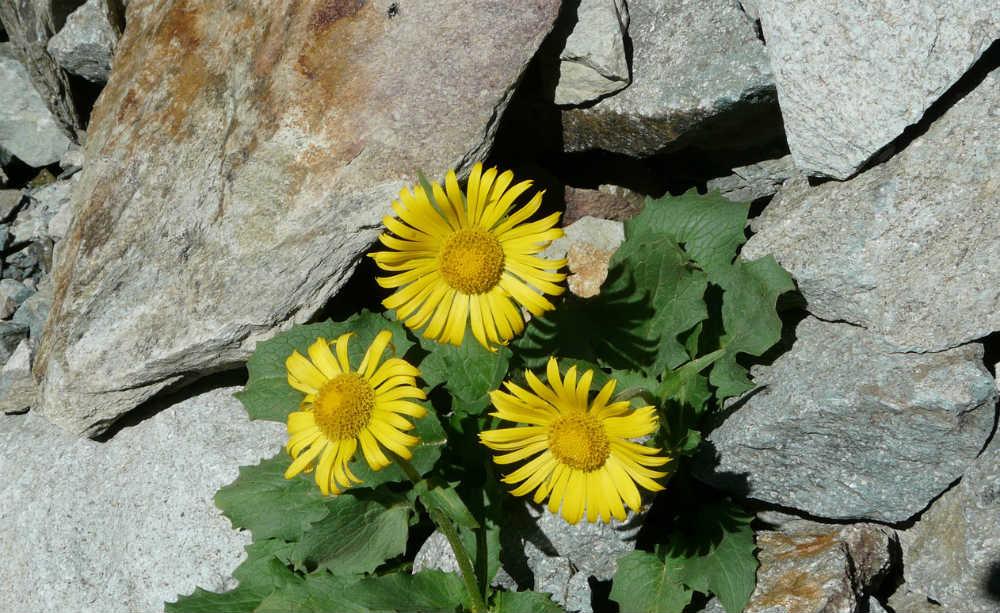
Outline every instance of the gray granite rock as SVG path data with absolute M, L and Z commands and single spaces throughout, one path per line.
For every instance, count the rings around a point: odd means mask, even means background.
M 12 321 L 28 327 L 33 354 L 37 348 L 40 338 L 51 308 L 54 290 L 50 281 L 47 279 L 37 286 L 37 291 L 25 300 L 13 315 Z
M 613 520 L 611 524 L 581 522 L 573 527 L 559 517 L 525 504 L 527 515 L 523 517 L 512 516 L 510 525 L 502 538 L 509 539 L 503 545 L 507 560 L 522 556 L 527 568 L 519 570 L 501 568 L 493 584 L 510 590 L 531 589 L 550 594 L 554 601 L 570 610 L 591 613 L 590 576 L 600 581 L 610 580 L 616 571 L 618 558 L 634 549 L 634 541 L 642 522 L 632 515 L 625 523 Z M 416 555 L 412 571 L 417 572 L 424 569 L 457 570 L 457 562 L 443 534 L 435 533 L 426 541 Z M 523 576 L 526 569 L 530 577 Z
M 994 72 L 897 156 L 845 183 L 827 183 L 811 188 L 802 179 L 790 180 L 753 225 L 757 232 L 742 249 L 745 258 L 757 258 L 771 253 L 795 278 L 812 314 L 824 319 L 849 321 L 884 336 L 901 351 L 938 351 L 977 339 L 1000 329 L 1000 242 L 996 238 L 999 225 L 1000 141 L 995 134 L 1000 120 L 1000 78 Z
M 13 245 L 50 238 L 48 230 L 50 221 L 62 208 L 68 208 L 73 189 L 78 181 L 78 174 L 68 180 L 62 181 L 56 181 L 45 186 L 28 192 L 28 203 L 18 213 L 12 225 Z
M 683 136 L 726 114 L 740 114 L 741 106 L 774 101 L 774 86 L 763 45 L 757 38 L 752 23 L 733 0 L 633 0 L 628 3 L 630 19 L 629 32 L 633 47 L 632 84 L 620 92 L 584 109 L 567 109 L 562 114 L 564 147 L 570 151 L 601 149 L 636 156 L 645 156 L 666 150 Z
M 111 65 L 119 33 L 112 24 L 106 0 L 88 0 L 70 14 L 61 30 L 48 40 L 47 49 L 50 54 L 63 69 L 93 82 L 105 83 L 111 71 Z
M 751 202 L 757 199 L 774 195 L 785 182 L 798 174 L 791 156 L 785 156 L 777 159 L 766 160 L 750 165 L 734 168 L 732 175 L 708 181 L 707 186 L 708 190 L 718 190 L 725 197 L 735 202 Z
M 72 175 L 82 169 L 84 160 L 83 151 L 79 146 L 73 145 L 64 153 L 60 159 L 59 164 L 62 171 L 60 178 L 65 178 Z
M 954 613 L 938 604 L 930 602 L 925 595 L 910 591 L 905 584 L 892 594 L 888 600 L 888 604 L 895 613 Z
M 1000 34 L 1000 11 L 995 3 L 976 0 L 936 0 L 914 4 L 906 0 L 873 0 L 865 2 L 837 3 L 834 10 L 826 0 L 755 0 L 776 82 L 788 143 L 797 166 L 806 173 L 843 179 L 853 175 L 862 164 L 922 117 L 927 108 L 958 80 Z
M 973 613 L 994 613 L 1000 609 L 1000 439 L 994 437 L 992 443 L 965 473 L 960 483 L 937 500 L 920 518 L 913 527 L 900 532 L 905 585 L 909 589 L 922 594 L 941 604 L 945 609 Z
M 26 339 L 21 341 L 13 353 L 0 370 L 0 412 L 10 415 L 27 411 L 34 402 L 37 388 L 31 374 L 30 353 L 29 343 Z
M 572 294 L 585 298 L 592 297 L 600 293 L 600 287 L 607 278 L 610 259 L 625 239 L 623 222 L 591 217 L 584 217 L 564 227 L 565 236 L 554 241 L 541 256 L 552 259 L 567 259 L 567 267 L 570 273 L 567 279 L 567 286 Z
M 214 492 L 237 477 L 238 467 L 274 454 L 285 438 L 283 424 L 249 421 L 239 402 L 231 397 L 236 388 L 223 388 L 189 398 L 132 427 L 124 428 L 105 444 L 77 438 L 52 425 L 34 411 L 22 416 L 0 416 L 0 535 L 5 554 L 0 558 L 0 576 L 4 577 L 4 589 L 0 591 L 0 611 L 123 613 L 163 611 L 163 603 L 198 586 L 221 591 L 236 585 L 229 574 L 244 557 L 243 547 L 251 540 L 248 533 L 234 531 L 213 503 Z
M 29 327 L 22 323 L 7 321 L 0 321 L 0 363 L 6 363 L 23 339 L 27 338 Z
M 873 597 L 868 598 L 868 604 L 867 613 L 888 613 L 879 601 Z
M 63 152 L 67 151 L 71 141 L 59 126 L 33 85 L 25 68 L 15 56 L 10 43 L 0 43 L 0 146 L 30 166 L 39 167 L 58 161 Z
M 2 279 L 0 282 L 0 319 L 4 320 L 9 319 L 16 311 L 35 291 L 25 286 L 22 282 L 12 279 Z
M 194 5 L 181 0 L 129 4 L 125 31 L 117 47 L 112 74 L 92 113 L 71 227 L 56 255 L 52 276 L 56 291 L 49 326 L 33 367 L 42 384 L 40 412 L 74 433 L 96 435 L 116 418 L 168 386 L 181 385 L 201 373 L 245 361 L 258 341 L 314 316 L 344 284 L 381 229 L 380 220 L 403 185 L 415 183 L 417 170 L 438 178 L 453 166 L 461 173 L 486 155 L 519 78 L 553 25 L 561 3 L 557 0 L 430 2 L 389 15 L 390 0 L 333 3 L 207 2 Z
M 704 458 L 698 476 L 710 482 L 766 502 L 828 518 L 903 522 L 921 511 L 969 467 L 992 430 L 997 394 L 993 380 L 982 364 L 983 346 L 973 344 L 934 354 L 898 354 L 859 327 L 807 318 L 798 325 L 794 346 L 770 366 L 754 368 L 754 378 L 760 389 L 737 402 L 731 415 L 708 437 L 718 459 Z
M 594 101 L 620 90 L 629 84 L 630 76 L 625 44 L 629 23 L 628 8 L 623 0 L 582 0 L 577 9 L 577 22 L 560 55 L 559 76 L 554 95 L 555 103 L 561 105 L 576 105 Z
M 761 531 L 756 536 L 760 566 L 757 575 L 757 584 L 743 613 L 861 613 L 870 594 L 887 574 L 891 566 L 891 551 L 895 537 L 891 529 L 871 524 L 857 524 L 845 526 L 832 526 L 799 520 L 779 531 Z
M 7 222 L 16 208 L 20 203 L 22 199 L 22 190 L 12 189 L 10 190 L 0 190 L 0 222 Z

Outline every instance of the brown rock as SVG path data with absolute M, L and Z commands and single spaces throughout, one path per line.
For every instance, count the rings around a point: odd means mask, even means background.
M 160 2 L 131 2 L 111 77 L 93 112 L 85 155 L 87 162 L 74 198 L 75 217 L 54 266 L 55 301 L 34 371 L 41 381 L 41 411 L 73 432 L 93 435 L 161 389 L 245 361 L 257 341 L 292 323 L 307 320 L 341 287 L 380 229 L 379 221 L 395 194 L 421 170 L 433 177 L 484 157 L 515 84 L 558 14 L 558 0 L 411 2 L 392 12 L 384 0 L 268 1 L 165 0 Z
M 644 196 L 622 187 L 610 185 L 602 185 L 597 190 L 569 187 L 565 187 L 564 196 L 566 208 L 562 223 L 569 225 L 583 217 L 588 216 L 620 221 L 624 221 L 638 214 L 643 209 Z

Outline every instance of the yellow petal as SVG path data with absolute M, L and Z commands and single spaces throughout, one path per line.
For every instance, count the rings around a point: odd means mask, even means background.
M 288 374 L 306 387 L 311 388 L 308 393 L 313 393 L 317 392 L 324 386 L 327 381 L 322 372 L 307 359 L 296 350 L 287 358 L 285 363 Z

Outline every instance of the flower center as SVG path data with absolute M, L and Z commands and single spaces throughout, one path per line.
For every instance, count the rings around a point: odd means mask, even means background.
M 480 294 L 488 292 L 498 284 L 504 269 L 504 253 L 501 245 L 495 236 L 483 229 L 460 229 L 446 240 L 439 256 L 439 267 L 444 280 L 452 287 L 466 294 Z
M 549 428 L 549 449 L 558 461 L 572 468 L 590 472 L 602 467 L 610 454 L 610 446 L 608 438 L 601 423 L 596 418 L 584 413 L 578 413 L 558 419 Z
M 329 440 L 342 440 L 355 438 L 370 421 L 374 407 L 374 391 L 367 382 L 355 373 L 345 373 L 330 379 L 319 392 L 314 403 L 314 414 L 317 426 Z

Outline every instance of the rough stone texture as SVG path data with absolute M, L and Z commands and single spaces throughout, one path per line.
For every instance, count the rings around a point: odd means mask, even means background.
M 735 168 L 732 175 L 708 181 L 707 186 L 708 190 L 719 190 L 723 196 L 735 202 L 751 202 L 757 199 L 774 195 L 787 180 L 798 174 L 791 156 L 784 157 Z
M 874 598 L 868 598 L 868 606 L 867 613 L 888 613 L 878 600 Z
M 17 280 L 9 279 L 2 279 L 0 282 L 0 319 L 4 320 L 9 319 L 26 299 L 35 292 Z
M 754 380 L 762 388 L 740 400 L 734 412 L 708 437 L 718 456 L 718 466 L 710 467 L 711 458 L 704 458 L 698 472 L 703 479 L 728 489 L 745 490 L 749 497 L 836 520 L 860 518 L 899 523 L 920 512 L 966 470 L 984 444 L 993 426 L 997 394 L 993 380 L 982 364 L 983 346 L 974 344 L 935 354 L 896 354 L 858 327 L 806 318 L 798 326 L 794 346 L 770 366 L 754 368 Z
M 23 339 L 27 338 L 29 327 L 21 323 L 9 321 L 0 321 L 0 363 L 6 363 Z
M 645 196 L 619 186 L 609 185 L 600 185 L 597 190 L 571 187 L 567 186 L 564 191 L 564 197 L 566 208 L 562 220 L 565 225 L 570 224 L 585 216 L 589 216 L 620 221 L 624 221 L 639 214 L 642 210 Z
M 105 444 L 77 438 L 49 424 L 34 411 L 22 416 L 0 418 L 0 542 L 4 542 L 4 556 L 0 557 L 0 576 L 4 576 L 4 589 L 0 591 L 0 611 L 124 613 L 162 611 L 163 602 L 191 592 L 196 585 L 215 590 L 230 589 L 235 583 L 228 575 L 242 559 L 250 534 L 234 531 L 212 502 L 217 489 L 237 478 L 238 467 L 274 454 L 284 439 L 284 425 L 267 422 L 249 422 L 240 404 L 231 396 L 237 388 L 223 388 L 189 398 L 118 434 Z
M 22 198 L 22 194 L 21 190 L 13 189 L 8 190 L 0 190 L 0 222 L 6 222 L 10 218 L 12 213 L 16 209 Z
M 888 604 L 895 613 L 954 613 L 939 605 L 929 602 L 924 595 L 909 591 L 904 585 L 891 596 L 888 600 Z
M 76 105 L 84 106 L 71 88 L 68 74 L 58 66 L 47 50 L 47 41 L 62 23 L 66 14 L 78 0 L 65 1 L 43 0 L 0 1 L 0 21 L 10 41 L 14 54 L 27 70 L 31 82 L 40 95 L 57 123 L 70 135 L 78 135 L 82 130 L 83 124 Z
M 47 50 L 63 69 L 93 82 L 106 82 L 110 73 L 115 46 L 120 34 L 112 24 L 107 5 L 107 0 L 88 0 L 69 15 L 62 29 L 47 42 Z
M 59 164 L 62 171 L 60 178 L 65 178 L 77 172 L 82 169 L 84 160 L 83 151 L 80 147 L 73 145 L 64 153 L 60 159 Z
M 485 155 L 514 86 L 559 12 L 558 0 L 417 2 L 396 13 L 388 0 L 297 3 L 169 0 L 155 3 L 130 3 L 112 74 L 94 110 L 87 136 L 86 166 L 74 197 L 74 220 L 55 261 L 53 314 L 33 369 L 42 382 L 41 412 L 74 433 L 92 435 L 166 386 L 247 359 L 256 342 L 282 327 L 311 318 L 347 280 L 359 257 L 375 239 L 392 197 L 420 171 L 439 177 L 450 167 L 466 168 Z
M 0 43 L 0 146 L 30 166 L 39 167 L 56 162 L 70 145 L 70 140 L 59 126 L 41 97 L 34 87 L 27 71 L 14 54 L 12 43 Z
M 509 540 L 502 545 L 508 559 L 515 558 L 515 550 L 523 550 L 524 569 L 500 569 L 493 584 L 511 590 L 526 589 L 531 585 L 535 591 L 551 594 L 554 601 L 573 611 L 591 613 L 591 592 L 588 579 L 594 577 L 600 581 L 611 580 L 617 568 L 617 558 L 633 550 L 635 539 L 642 521 L 632 516 L 624 522 L 569 525 L 560 517 L 525 504 L 527 516 L 511 516 L 510 528 L 503 536 Z M 423 544 L 414 561 L 414 572 L 429 568 L 450 571 L 457 570 L 457 562 L 443 535 L 435 533 Z
M 687 133 L 730 115 L 746 115 L 744 106 L 764 102 L 770 105 L 774 99 L 774 86 L 763 45 L 756 37 L 753 25 L 733 0 L 635 0 L 628 3 L 630 19 L 629 33 L 633 46 L 632 83 L 622 91 L 586 109 L 567 109 L 562 113 L 564 146 L 569 151 L 600 149 L 636 156 L 644 156 L 662 151 Z
M 43 328 L 50 312 L 53 298 L 53 287 L 49 279 L 44 279 L 38 286 L 37 291 L 25 300 L 13 315 L 12 321 L 27 326 L 33 354 L 35 354 L 41 337 Z
M 1000 607 L 1000 440 L 995 436 L 988 449 L 981 455 L 964 475 L 961 482 L 935 502 L 910 529 L 900 532 L 906 587 L 939 602 L 945 609 L 973 613 L 995 613 Z
M 28 204 L 19 212 L 11 228 L 14 245 L 46 238 L 50 238 L 48 228 L 50 222 L 61 209 L 69 207 L 72 190 L 77 182 L 77 175 L 66 181 L 58 181 L 29 192 Z
M 570 273 L 567 279 L 567 286 L 574 295 L 585 298 L 593 297 L 600 293 L 600 287 L 607 278 L 609 261 L 625 238 L 622 222 L 591 217 L 583 217 L 564 228 L 565 236 L 553 242 L 542 256 L 552 259 L 567 258 L 567 267 Z
M 936 351 L 956 346 L 1000 329 L 1000 241 L 996 240 L 1000 217 L 997 195 L 1000 191 L 1000 142 L 995 129 L 1000 122 L 1000 78 L 994 72 L 897 156 L 844 184 L 829 182 L 811 189 L 800 179 L 789 181 L 754 226 L 758 231 L 744 247 L 743 256 L 752 259 L 771 253 L 796 279 L 811 313 L 824 319 L 849 321 L 881 334 L 903 351 Z
M 11 414 L 24 412 L 33 404 L 36 392 L 36 386 L 31 374 L 30 361 L 30 348 L 27 340 L 22 340 L 0 371 L 0 412 Z
M 575 105 L 594 101 L 620 90 L 629 84 L 630 77 L 625 45 L 625 39 L 629 23 L 628 9 L 624 0 L 582 0 L 577 9 L 577 22 L 560 55 L 559 79 L 555 89 L 555 103 L 561 105 Z
M 978 0 L 940 0 L 915 4 L 906 0 L 880 0 L 837 4 L 834 11 L 826 0 L 755 0 L 776 82 L 788 143 L 797 166 L 808 173 L 843 179 L 850 176 L 873 155 L 922 117 L 927 108 L 958 80 L 1000 34 L 1000 14 L 995 3 Z
M 890 529 L 872 524 L 858 524 L 841 527 L 801 521 L 780 531 L 760 531 L 756 537 L 760 567 L 757 574 L 757 584 L 743 613 L 860 613 L 869 593 L 874 589 L 889 570 L 891 561 L 890 547 L 894 537 Z

